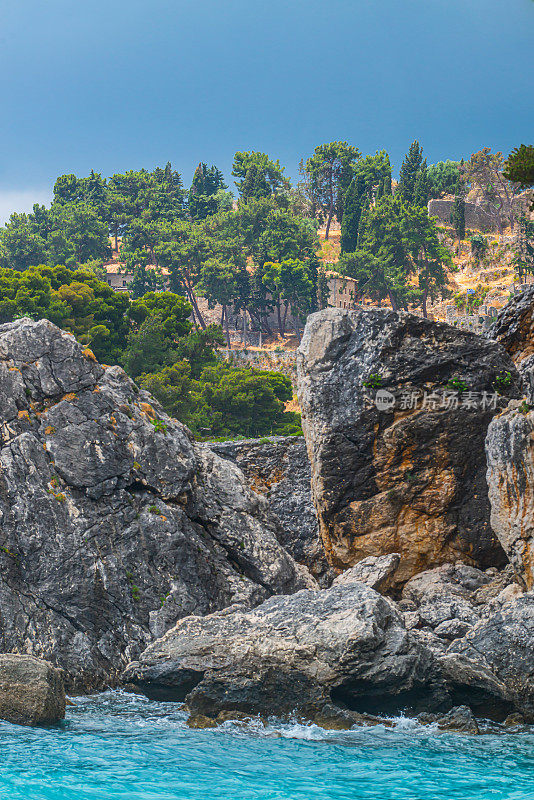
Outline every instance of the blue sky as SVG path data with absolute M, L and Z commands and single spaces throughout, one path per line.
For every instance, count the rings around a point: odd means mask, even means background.
M 0 34 L 0 91 L 2 118 L 0 137 L 0 219 L 48 198 L 56 175 L 66 173 L 87 174 L 92 168 L 106 175 L 132 168 L 151 167 L 171 161 L 188 183 L 199 160 L 217 164 L 229 179 L 234 151 L 255 148 L 281 160 L 290 176 L 296 176 L 298 162 L 322 142 L 345 138 L 366 153 L 386 147 L 397 170 L 412 139 L 420 139 L 429 161 L 465 156 L 485 145 L 507 152 L 517 144 L 534 142 L 534 4 L 533 0 L 253 0 L 19 0 L 3 7 Z

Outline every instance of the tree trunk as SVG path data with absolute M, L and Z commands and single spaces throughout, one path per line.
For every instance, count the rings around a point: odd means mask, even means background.
M 285 305 L 283 320 L 283 328 L 284 334 L 285 336 L 286 325 L 286 321 L 288 312 L 289 304 L 290 303 L 286 302 Z
M 225 325 L 224 329 L 226 337 L 227 345 L 227 349 L 230 350 L 231 346 L 229 334 L 228 313 L 226 304 L 223 304 L 223 310 L 222 315 Z
M 329 239 L 329 234 L 331 223 L 334 215 L 334 211 L 333 202 L 332 200 L 328 213 L 327 222 L 326 226 L 325 235 L 325 241 Z
M 193 289 L 190 284 L 189 280 L 185 280 L 184 283 L 189 300 L 193 308 L 194 313 L 197 317 L 200 325 L 203 330 L 205 330 L 207 326 L 198 307 L 195 294 Z
M 428 284 L 428 278 L 427 278 L 422 300 L 422 308 L 423 316 L 425 319 L 428 317 L 427 310 Z
M 276 303 L 277 313 L 278 325 L 279 333 L 282 338 L 284 338 L 284 332 L 282 322 L 280 304 L 279 300 L 278 299 Z
M 395 297 L 391 290 L 388 290 L 388 295 L 392 308 L 393 311 L 397 312 L 398 310 L 398 305 Z

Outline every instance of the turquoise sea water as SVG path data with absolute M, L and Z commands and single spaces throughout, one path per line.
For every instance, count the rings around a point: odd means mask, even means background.
M 394 729 L 380 727 L 328 733 L 316 727 L 276 723 L 264 727 L 258 722 L 245 726 L 229 722 L 219 729 L 192 732 L 185 724 L 185 716 L 179 705 L 150 702 L 143 698 L 115 691 L 92 697 L 78 698 L 61 726 L 45 729 L 26 729 L 0 722 L 0 798 L 35 800 L 231 800 L 511 800 L 532 800 L 534 796 L 534 734 L 468 736 L 439 732 L 401 718 Z

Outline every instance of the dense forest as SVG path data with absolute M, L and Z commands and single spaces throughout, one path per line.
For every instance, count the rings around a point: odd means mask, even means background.
M 0 323 L 23 315 L 51 320 L 76 336 L 105 363 L 120 363 L 141 386 L 150 390 L 170 412 L 188 424 L 200 438 L 300 432 L 299 415 L 283 410 L 293 394 L 289 380 L 278 373 L 237 368 L 218 359 L 216 349 L 229 343 L 229 315 L 245 311 L 255 328 L 271 336 L 275 327 L 283 338 L 291 318 L 297 337 L 308 314 L 327 303 L 325 266 L 319 256 L 318 226 L 324 225 L 327 241 L 334 221 L 341 224 L 341 255 L 336 270 L 356 280 L 358 296 L 399 309 L 420 306 L 425 315 L 427 300 L 447 296 L 447 270 L 452 260 L 435 220 L 428 216 L 427 201 L 451 194 L 455 200 L 451 221 L 460 239 L 465 235 L 464 202 L 470 187 L 477 186 L 490 205 L 514 222 L 510 204 L 517 191 L 532 184 L 532 148 L 522 145 L 506 161 L 486 147 L 464 162 L 446 161 L 428 166 L 419 142 L 413 142 L 400 168 L 398 183 L 393 181 L 390 159 L 385 150 L 364 157 L 355 146 L 339 141 L 319 146 L 300 166 L 300 181 L 292 185 L 279 161 L 259 152 L 237 152 L 233 162 L 234 196 L 217 167 L 199 163 L 188 190 L 170 163 L 163 168 L 125 172 L 106 178 L 95 172 L 86 177 L 65 174 L 56 180 L 51 207 L 35 205 L 31 214 L 15 213 L 0 231 Z M 118 249 L 124 270 L 134 275 L 130 295 L 115 293 L 104 281 L 104 265 Z M 200 307 L 199 296 L 221 309 L 220 326 L 209 325 Z M 532 231 L 523 220 L 527 257 L 530 252 Z M 527 259 L 522 268 L 528 270 L 532 259 Z

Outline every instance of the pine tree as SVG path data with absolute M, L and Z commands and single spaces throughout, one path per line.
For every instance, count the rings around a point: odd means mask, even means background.
M 399 184 L 399 191 L 404 202 L 411 205 L 415 204 L 417 178 L 423 164 L 423 151 L 418 141 L 414 141 L 411 145 L 400 169 Z

